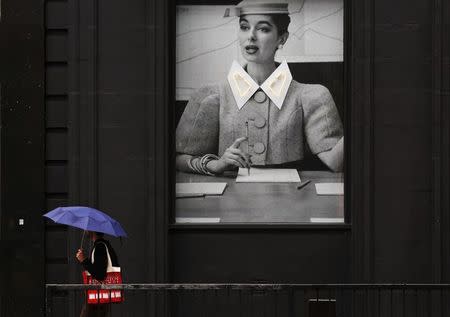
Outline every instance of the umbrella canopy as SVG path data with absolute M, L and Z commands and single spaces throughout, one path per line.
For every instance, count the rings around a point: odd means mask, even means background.
M 68 207 L 59 207 L 43 215 L 43 216 L 48 218 L 59 224 L 63 224 L 82 229 L 91 231 L 100 232 L 117 237 L 126 237 L 126 234 L 120 223 L 115 220 L 106 214 L 96 209 L 82 206 L 72 206 Z

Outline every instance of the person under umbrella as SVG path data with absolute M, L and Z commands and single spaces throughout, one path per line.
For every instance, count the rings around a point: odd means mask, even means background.
M 87 234 L 93 244 L 89 257 L 86 257 L 82 248 L 78 249 L 76 256 L 77 259 L 86 271 L 96 280 L 101 282 L 105 280 L 107 274 L 108 260 L 108 253 L 113 267 L 119 267 L 118 258 L 110 242 L 104 239 L 104 234 L 100 232 L 86 231 Z M 97 316 L 108 316 L 110 312 L 110 305 L 92 305 L 84 304 L 80 317 Z
M 76 254 L 76 258 L 84 268 L 83 277 L 84 284 L 122 284 L 122 278 L 117 255 L 109 242 L 103 238 L 104 234 L 108 234 L 117 237 L 126 237 L 126 234 L 120 223 L 106 214 L 94 208 L 82 206 L 70 206 L 66 207 L 59 207 L 43 215 L 45 217 L 52 220 L 56 223 L 63 224 L 73 227 L 84 229 L 81 241 L 81 245 Z M 111 303 L 120 303 L 123 299 L 121 290 L 87 290 L 87 300 L 81 312 L 81 317 L 98 316 L 110 316 L 110 305 L 104 305 Z M 87 234 L 93 243 L 89 257 L 85 255 L 82 247 L 85 234 Z

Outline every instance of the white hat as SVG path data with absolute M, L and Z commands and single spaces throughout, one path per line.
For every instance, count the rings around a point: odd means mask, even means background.
M 227 8 L 225 12 L 224 17 L 237 16 L 253 14 L 261 14 L 265 15 L 270 14 L 289 14 L 288 7 L 288 2 L 280 0 L 279 1 L 273 0 L 243 0 L 233 8 Z

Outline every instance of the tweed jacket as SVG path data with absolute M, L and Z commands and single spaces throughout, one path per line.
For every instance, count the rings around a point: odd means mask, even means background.
M 254 165 L 269 165 L 280 164 L 302 160 L 307 148 L 314 154 L 329 150 L 343 137 L 343 126 L 333 99 L 328 89 L 321 85 L 301 84 L 292 79 L 281 108 L 277 107 L 267 95 L 261 90 L 256 91 L 250 99 L 239 109 L 228 80 L 218 84 L 205 86 L 197 90 L 192 96 L 186 107 L 178 125 L 176 133 L 176 152 L 198 156 L 210 153 L 221 156 L 230 145 L 238 138 L 246 136 L 246 122 L 248 122 L 248 140 L 241 143 L 241 148 L 246 150 L 248 141 L 248 147 Z

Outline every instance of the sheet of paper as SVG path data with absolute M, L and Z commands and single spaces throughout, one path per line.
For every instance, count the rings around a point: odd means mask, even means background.
M 245 168 L 239 168 L 238 175 L 235 182 L 251 182 L 262 183 L 285 182 L 300 182 L 300 178 L 298 173 L 296 169 L 276 169 L 254 168 L 250 168 L 250 175 L 248 175 L 248 170 Z
M 344 218 L 327 218 L 311 217 L 310 220 L 311 223 L 344 223 Z
M 317 183 L 315 184 L 317 195 L 344 195 L 344 183 Z
M 176 217 L 175 219 L 176 223 L 218 223 L 220 222 L 220 218 L 210 217 Z
M 205 195 L 222 195 L 228 183 L 212 183 L 206 182 L 208 183 L 176 183 L 176 197 L 198 196 Z

